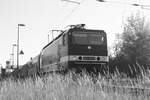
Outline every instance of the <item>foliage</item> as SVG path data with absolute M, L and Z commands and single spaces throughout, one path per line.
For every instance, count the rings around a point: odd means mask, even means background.
M 148 67 L 150 64 L 150 28 L 148 23 L 146 22 L 144 17 L 140 17 L 140 15 L 138 12 L 136 15 L 132 15 L 128 17 L 126 23 L 124 23 L 123 29 L 123 33 L 121 35 L 121 42 L 119 42 L 119 44 L 115 44 L 119 47 L 119 53 L 117 50 L 116 56 L 113 61 L 115 61 L 115 64 L 119 65 L 119 67 L 129 67 L 129 65 L 133 67 L 133 66 L 140 65 L 145 66 L 143 67 Z M 121 43 L 121 46 L 120 44 Z
M 149 64 L 150 52 L 149 53 L 150 49 L 150 32 L 149 32 L 150 30 L 148 24 L 146 24 L 145 19 L 140 17 L 139 15 L 134 16 L 133 14 L 132 16 L 127 19 L 127 23 L 124 26 L 124 31 L 122 35 L 122 39 L 123 41 L 121 49 L 121 53 L 123 53 L 125 57 L 134 63 L 147 64 Z
M 31 79 L 21 80 L 16 81 L 10 80 L 1 81 L 0 98 L 0 100 L 142 100 L 149 100 L 149 95 L 146 95 L 150 92 L 143 89 L 144 93 L 143 91 L 144 94 L 132 95 L 131 91 L 126 89 L 112 88 L 113 87 L 104 88 L 103 85 L 110 85 L 110 86 L 115 84 L 117 85 L 121 85 L 122 83 L 120 79 L 120 74 L 118 73 L 114 75 L 112 75 L 112 76 L 109 80 L 104 77 L 100 76 L 98 77 L 96 82 L 93 82 L 92 78 L 89 76 L 85 74 L 81 76 L 77 76 L 73 74 L 69 74 L 65 76 L 57 75 L 51 75 L 44 77 L 41 78 L 37 77 L 36 80 Z M 133 88 L 139 86 L 140 86 L 141 82 L 144 82 L 140 79 L 137 84 L 133 84 L 131 79 L 129 79 L 126 85 L 131 87 Z

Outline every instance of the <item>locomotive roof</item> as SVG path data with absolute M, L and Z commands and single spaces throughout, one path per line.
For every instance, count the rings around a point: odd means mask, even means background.
M 86 31 L 84 32 L 88 31 L 92 31 L 93 33 L 93 31 L 98 32 L 96 31 L 104 32 L 105 35 L 105 31 L 103 30 L 90 29 L 71 29 L 68 31 L 72 31 L 70 32 L 75 31 L 84 31 L 82 32 Z
M 45 46 L 44 46 L 42 50 L 44 49 L 51 44 L 60 37 L 64 34 L 69 33 L 67 32 L 80 31 L 96 31 L 94 32 L 99 31 L 100 31 L 104 33 L 105 34 L 106 34 L 104 30 L 98 30 L 92 29 L 78 28 L 71 28 L 71 29 L 63 31 L 63 32 L 54 39 L 49 43 Z

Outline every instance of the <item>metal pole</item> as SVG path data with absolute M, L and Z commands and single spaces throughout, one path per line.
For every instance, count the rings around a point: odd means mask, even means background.
M 18 24 L 18 25 L 17 29 L 18 27 L 17 31 L 18 29 L 17 34 L 17 68 L 19 68 L 19 26 L 26 26 L 23 24 Z
M 12 55 L 12 68 L 14 65 L 14 46 L 13 44 Z
M 10 60 L 9 58 L 10 64 L 11 66 L 12 60 L 12 54 L 10 54 Z
M 13 44 L 12 55 L 12 68 L 14 65 L 14 47 L 18 45 L 17 44 Z
M 52 32 L 52 41 L 54 39 L 53 36 L 53 29 Z
M 18 23 L 17 32 L 17 70 L 19 67 L 19 25 Z
M 48 35 L 48 44 L 49 42 L 49 33 Z

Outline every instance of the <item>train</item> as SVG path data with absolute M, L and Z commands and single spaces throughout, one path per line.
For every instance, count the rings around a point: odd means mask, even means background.
M 33 58 L 25 64 L 20 68 L 13 71 L 12 74 L 13 75 L 18 77 L 22 77 L 36 75 L 41 75 L 46 73 L 55 72 L 64 72 L 73 71 L 77 72 L 83 70 L 83 69 L 89 71 L 100 71 L 104 69 L 108 66 L 109 61 L 107 43 L 107 35 L 105 31 L 103 30 L 87 29 L 85 28 L 85 24 L 80 24 L 76 25 L 71 25 L 70 28 L 60 32 L 62 33 L 54 39 L 44 47 L 42 49 L 40 53 L 40 54 Z

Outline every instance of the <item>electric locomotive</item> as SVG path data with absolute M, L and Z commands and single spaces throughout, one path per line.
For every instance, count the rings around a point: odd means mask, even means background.
M 56 38 L 42 49 L 39 59 L 40 73 L 46 72 L 57 71 L 64 71 L 73 70 L 77 71 L 85 69 L 85 70 L 90 71 L 94 70 L 99 71 L 100 71 L 106 68 L 108 64 L 109 58 L 108 60 L 107 41 L 107 36 L 104 30 L 98 30 L 86 29 L 84 28 L 84 24 L 80 24 L 78 25 L 72 25 L 71 28 L 65 31 L 64 31 Z

